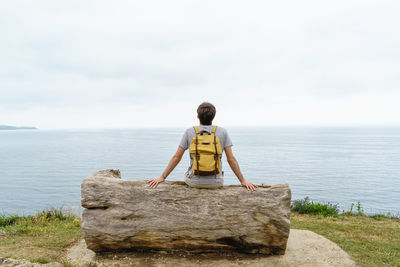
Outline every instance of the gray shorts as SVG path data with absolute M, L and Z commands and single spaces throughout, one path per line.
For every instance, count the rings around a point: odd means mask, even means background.
M 209 184 L 198 184 L 191 182 L 189 178 L 187 176 L 187 172 L 188 172 L 187 170 L 184 174 L 184 180 L 187 185 L 194 188 L 207 188 L 211 189 L 222 188 L 223 186 L 223 181 L 222 179 L 221 183 Z

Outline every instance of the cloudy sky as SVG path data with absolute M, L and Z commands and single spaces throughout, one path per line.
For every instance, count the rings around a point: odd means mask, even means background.
M 203 101 L 213 102 L 217 108 L 215 123 L 222 126 L 251 125 L 400 125 L 400 21 L 398 1 L 349 1 L 234 1 L 230 0 L 194 1 L 185 0 L 107 1 L 21 1 L 0 1 L 0 125 L 35 125 L 42 129 L 65 128 L 92 128 L 189 126 L 196 123 L 196 108 Z

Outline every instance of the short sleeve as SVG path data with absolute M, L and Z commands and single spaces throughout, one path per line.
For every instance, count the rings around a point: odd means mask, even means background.
M 182 137 L 182 138 L 179 145 L 181 147 L 185 150 L 188 149 L 189 145 L 188 140 L 188 130 L 186 130 L 183 136 Z
M 223 148 L 225 148 L 233 145 L 229 135 L 227 131 L 224 128 L 223 137 L 224 135 L 223 142 Z

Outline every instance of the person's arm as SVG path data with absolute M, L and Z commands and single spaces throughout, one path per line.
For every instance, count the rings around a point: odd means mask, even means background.
M 242 186 L 246 187 L 248 191 L 249 190 L 254 191 L 256 187 L 258 186 L 254 184 L 245 180 L 240 170 L 238 162 L 234 156 L 232 151 L 231 146 L 229 146 L 224 148 L 227 159 L 228 162 L 232 170 L 235 174 L 239 180 Z
M 176 152 L 169 162 L 168 166 L 166 168 L 160 177 L 146 181 L 148 182 L 150 187 L 152 188 L 156 188 L 158 184 L 164 182 L 167 177 L 177 165 L 180 161 L 185 151 L 181 146 L 178 146 L 178 148 Z

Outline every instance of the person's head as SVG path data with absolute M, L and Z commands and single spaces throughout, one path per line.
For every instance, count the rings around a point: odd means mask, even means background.
M 212 122 L 216 114 L 216 110 L 215 106 L 210 103 L 206 102 L 202 102 L 204 103 L 200 104 L 197 110 L 198 118 L 199 119 L 201 124 L 204 125 L 212 125 Z

